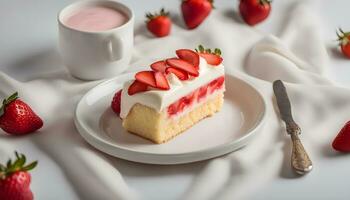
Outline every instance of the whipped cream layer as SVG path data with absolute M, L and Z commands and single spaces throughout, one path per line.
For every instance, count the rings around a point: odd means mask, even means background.
M 133 80 L 129 81 L 125 83 L 122 91 L 121 100 L 121 110 L 120 117 L 125 118 L 134 105 L 138 103 L 152 108 L 159 112 L 166 108 L 173 103 L 182 97 L 190 93 L 196 89 L 210 82 L 219 77 L 224 75 L 224 66 L 221 64 L 217 66 L 213 66 L 207 63 L 206 60 L 200 57 L 199 76 L 197 77 L 193 77 L 188 80 L 182 81 L 177 78 L 174 74 L 169 74 L 167 77 L 170 86 L 170 90 L 164 90 L 154 89 L 144 92 L 139 93 L 132 95 L 128 95 L 128 87 L 132 84 Z

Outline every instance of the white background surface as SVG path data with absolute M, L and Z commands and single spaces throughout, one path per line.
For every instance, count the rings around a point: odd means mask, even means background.
M 23 81 L 39 77 L 41 74 L 63 69 L 56 49 L 57 39 L 57 29 L 56 16 L 58 11 L 73 1 L 61 0 L 40 0 L 0 0 L 0 69 L 11 76 Z M 263 188 L 257 193 L 253 195 L 252 199 L 349 199 L 350 193 L 346 178 L 350 177 L 349 160 L 334 158 L 325 158 L 322 162 L 323 170 L 316 169 L 319 164 L 315 163 L 315 170 L 306 177 L 300 178 L 289 177 L 281 173 L 281 177 Z M 192 178 L 192 174 L 204 167 L 206 162 L 175 166 L 158 166 L 138 164 L 116 159 L 118 169 L 130 187 L 138 191 L 147 199 L 176 199 L 186 190 Z M 346 30 L 350 30 L 350 23 L 347 16 L 350 5 L 350 1 L 344 0 L 321 0 L 313 2 L 314 8 L 319 14 L 324 26 L 324 41 L 328 48 L 330 58 L 329 71 L 330 78 L 341 85 L 350 87 L 350 61 L 343 58 L 336 49 L 335 34 L 336 28 L 340 26 Z M 51 177 L 40 177 L 33 171 L 33 183 L 32 187 L 37 199 L 79 199 L 73 188 L 62 174 L 61 170 L 53 165 L 53 161 L 45 157 L 39 152 L 35 152 L 23 146 L 23 151 L 40 160 L 45 160 L 46 165 L 42 165 L 36 170 L 46 170 Z M 163 6 L 178 14 L 179 6 L 179 0 L 122 0 L 135 11 L 136 20 L 144 20 L 145 11 L 154 11 Z M 255 28 L 261 30 L 262 34 L 272 33 L 278 36 L 280 30 L 283 25 L 283 17 L 294 1 L 286 0 L 274 0 L 272 14 L 268 20 Z M 238 0 L 216 0 L 217 12 L 221 10 L 236 10 Z M 142 169 L 147 169 L 150 173 L 146 175 L 141 173 Z M 9 155 L 0 155 L 1 163 Z M 56 181 L 49 182 L 44 179 Z

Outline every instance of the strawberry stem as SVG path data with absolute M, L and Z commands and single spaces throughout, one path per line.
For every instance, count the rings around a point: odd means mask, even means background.
M 169 16 L 170 12 L 167 11 L 163 8 L 162 7 L 159 13 L 158 12 L 152 13 L 150 12 L 146 13 L 146 19 L 147 17 L 146 23 L 153 19 L 154 19 L 160 16 Z
M 3 103 L 0 109 L 0 117 L 4 114 L 5 110 L 5 107 L 13 101 L 17 99 L 18 99 L 18 92 L 13 93 L 10 97 L 9 95 L 9 97 L 4 99 L 3 102 Z
M 5 178 L 5 171 L 6 167 L 4 165 L 0 164 L 0 180 Z
M 259 0 L 259 3 L 264 6 L 265 5 L 269 5 L 272 1 L 273 0 Z
M 212 7 L 212 9 L 215 9 L 214 2 L 214 0 L 208 0 Z
M 4 179 L 8 176 L 18 171 L 27 171 L 31 170 L 37 166 L 38 162 L 36 161 L 33 162 L 25 166 L 26 158 L 24 154 L 20 154 L 16 152 L 15 153 L 16 159 L 13 163 L 11 159 L 8 160 L 6 166 L 2 164 L 0 164 L 0 179 Z
M 347 45 L 350 41 L 350 32 L 345 32 L 340 28 L 339 27 L 337 32 L 336 30 L 336 34 L 338 38 L 337 41 L 338 41 L 340 46 L 342 46 Z

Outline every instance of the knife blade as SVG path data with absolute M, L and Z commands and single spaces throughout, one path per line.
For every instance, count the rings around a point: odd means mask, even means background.
M 286 88 L 281 80 L 276 80 L 273 84 L 273 89 L 282 120 L 286 123 L 286 130 L 288 134 L 290 134 L 293 144 L 292 149 L 291 164 L 293 169 L 299 174 L 305 174 L 311 171 L 313 167 L 312 162 L 304 148 L 299 137 L 301 130 L 300 128 L 294 120 L 292 114 L 291 106 L 290 101 L 287 94 Z
M 292 115 L 291 109 L 291 105 L 287 94 L 286 89 L 282 81 L 280 80 L 278 80 L 273 83 L 273 89 L 276 97 L 277 103 L 281 116 L 281 117 L 286 123 L 289 122 L 294 122 Z

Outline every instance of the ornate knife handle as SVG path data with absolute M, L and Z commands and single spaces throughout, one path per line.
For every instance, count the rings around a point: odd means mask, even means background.
M 292 151 L 291 164 L 296 173 L 301 174 L 305 174 L 311 171 L 313 166 L 312 167 L 312 162 L 309 157 L 302 144 L 301 140 L 299 139 L 299 135 L 301 131 L 298 125 L 294 122 L 289 122 L 291 123 L 287 123 L 287 131 L 291 136 L 292 141 L 293 145 Z

